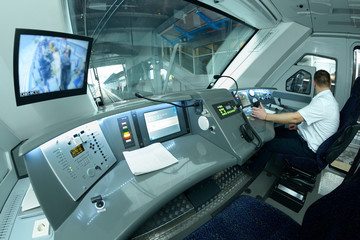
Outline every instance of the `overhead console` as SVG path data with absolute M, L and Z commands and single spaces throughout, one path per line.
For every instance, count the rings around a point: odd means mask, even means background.
M 258 149 L 262 143 L 271 139 L 274 135 L 272 125 L 263 121 L 263 130 L 259 131 L 250 124 L 241 109 L 237 109 L 237 104 L 230 92 L 224 89 L 213 89 L 199 92 L 190 92 L 169 97 L 165 100 L 174 103 L 176 106 L 165 103 L 156 105 L 144 100 L 137 102 L 136 107 L 125 106 L 121 108 L 113 109 L 74 123 L 74 128 L 69 127 L 60 134 L 58 130 L 28 141 L 22 145 L 19 152 L 25 154 L 25 160 L 31 182 L 43 210 L 55 232 L 55 236 L 59 239 L 79 238 L 98 239 L 105 234 L 111 238 L 127 238 L 152 214 L 170 200 L 199 182 L 231 166 L 244 164 Z M 122 152 L 136 150 L 158 142 L 161 143 L 179 162 L 163 169 L 141 175 L 132 174 Z M 145 165 L 149 156 L 142 156 Z M 106 234 L 98 229 L 106 229 Z M 112 228 L 107 227 L 111 222 Z

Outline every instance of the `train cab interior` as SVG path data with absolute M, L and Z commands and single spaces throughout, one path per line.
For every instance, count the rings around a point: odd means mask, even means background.
M 41 0 L 33 1 L 19 0 L 3 3 L 0 12 L 2 35 L 0 58 L 0 110 L 0 240 L 129 239 L 307 239 L 315 236 L 319 239 L 358 238 L 360 226 L 359 190 L 360 129 L 360 2 L 356 0 L 187 0 Z M 316 95 L 314 76 L 318 70 L 328 71 L 331 82 L 330 90 L 339 105 L 340 123 L 338 130 L 321 144 L 313 159 L 274 153 L 261 169 L 252 169 L 265 144 L 275 138 L 275 129 L 289 126 L 260 119 L 251 115 L 255 108 L 264 108 L 267 114 L 294 113 L 308 105 Z M 318 220 L 324 227 L 314 228 Z M 313 213 L 320 208 L 321 215 Z

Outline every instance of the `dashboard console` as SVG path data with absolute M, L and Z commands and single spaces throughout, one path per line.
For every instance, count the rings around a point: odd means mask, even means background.
M 225 89 L 214 89 L 197 92 L 189 92 L 164 99 L 177 105 L 153 103 L 141 99 L 134 107 L 115 108 L 75 122 L 61 131 L 57 130 L 27 141 L 20 147 L 20 153 L 24 154 L 29 176 L 41 206 L 45 214 L 59 239 L 79 238 L 98 239 L 105 235 L 111 238 L 128 238 L 140 224 L 170 200 L 199 182 L 216 173 L 234 165 L 243 165 L 258 149 L 262 144 L 274 137 L 273 125 L 264 121 L 252 119 L 246 109 L 250 109 L 255 103 L 260 101 L 266 105 L 274 103 L 270 89 L 254 89 L 240 90 L 233 95 Z M 123 151 L 132 151 L 149 145 L 158 141 L 180 162 L 164 169 L 138 176 L 132 174 L 123 155 Z M 238 109 L 236 101 L 240 102 L 244 108 Z M 147 156 L 143 156 L 143 161 L 147 162 Z M 106 228 L 106 233 L 98 230 Z M 111 230 L 106 226 L 111 223 Z

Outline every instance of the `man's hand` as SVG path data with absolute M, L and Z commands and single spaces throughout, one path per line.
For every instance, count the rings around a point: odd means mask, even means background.
M 252 108 L 253 112 L 252 112 L 251 116 L 259 119 L 277 123 L 282 124 L 296 124 L 305 121 L 304 119 L 299 112 L 291 112 L 287 113 L 271 114 L 266 112 L 261 102 L 260 103 L 260 108 L 254 107 Z M 295 126 L 290 127 L 293 128 L 290 130 L 295 130 Z
M 252 108 L 252 112 L 251 116 L 262 120 L 266 120 L 267 113 L 266 112 L 261 102 L 260 103 L 260 108 L 254 107 Z
M 289 124 L 288 127 L 289 131 L 290 130 L 296 131 L 298 128 L 299 127 L 295 124 Z

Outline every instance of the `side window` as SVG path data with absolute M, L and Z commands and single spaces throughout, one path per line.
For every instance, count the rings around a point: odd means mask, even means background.
M 354 49 L 354 63 L 353 61 L 354 66 L 353 81 L 354 84 L 355 79 L 360 76 L 360 46 L 359 46 Z
M 0 167 L 1 165 L 0 170 L 0 184 L 4 178 L 9 171 L 8 165 L 7 163 L 7 159 L 5 153 L 0 147 Z M 1 206 L 0 208 L 1 210 Z
M 309 95 L 311 91 L 312 77 L 310 73 L 304 70 L 300 70 L 297 72 L 289 78 L 286 82 L 286 91 L 298 93 L 305 94 Z
M 306 55 L 296 64 L 299 66 L 306 66 L 315 67 L 316 71 L 321 70 L 325 70 L 329 72 L 332 83 L 331 88 L 332 93 L 336 92 L 335 91 L 336 77 L 336 62 L 334 59 L 323 57 L 312 55 Z

